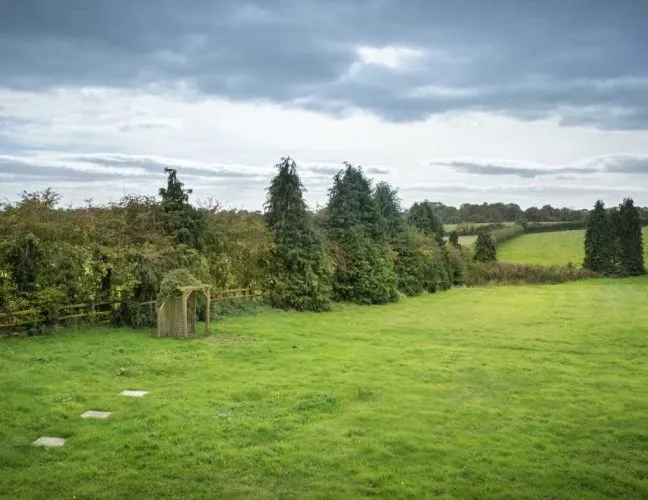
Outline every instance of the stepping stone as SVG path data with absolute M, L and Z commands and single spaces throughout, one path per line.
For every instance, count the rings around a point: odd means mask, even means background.
M 66 440 L 64 438 L 52 437 L 41 437 L 31 444 L 35 446 L 52 447 L 61 447 L 65 444 Z
M 148 391 L 138 390 L 125 390 L 120 393 L 120 395 L 132 397 L 142 397 L 148 394 Z
M 113 412 L 103 411 L 99 411 L 89 410 L 82 414 L 81 417 L 85 419 L 107 419 L 112 413 Z

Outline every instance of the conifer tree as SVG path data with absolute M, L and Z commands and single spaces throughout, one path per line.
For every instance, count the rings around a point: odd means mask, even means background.
M 304 188 L 299 178 L 295 162 L 289 158 L 283 158 L 277 166 L 277 173 L 267 190 L 267 200 L 265 204 L 265 222 L 274 235 L 275 246 L 267 292 L 271 304 L 277 307 L 301 310 L 326 310 L 330 307 L 332 268 L 325 253 L 321 239 L 315 229 L 303 197 Z
M 459 247 L 459 236 L 458 231 L 454 230 L 449 233 L 449 244 L 455 247 Z
M 619 267 L 622 274 L 632 276 L 641 275 L 645 273 L 643 250 L 643 245 L 641 223 L 639 213 L 632 199 L 626 198 L 620 206 L 618 214 L 618 223 L 617 227 L 618 235 Z
M 382 182 L 376 185 L 374 193 L 374 199 L 376 207 L 378 211 L 380 232 L 383 234 L 387 241 L 393 241 L 406 230 L 406 225 L 400 201 L 397 190 L 392 188 L 387 182 Z
M 370 182 L 364 175 L 361 169 L 347 163 L 345 168 L 334 176 L 334 183 L 329 192 L 329 200 L 326 212 L 326 223 L 334 247 L 332 251 L 335 257 L 336 265 L 334 284 L 334 292 L 337 299 L 366 304 L 391 302 L 397 300 L 396 277 L 385 240 L 385 236 L 376 204 L 373 197 Z
M 443 236 L 443 229 L 442 225 L 439 221 L 434 212 L 432 203 L 427 200 L 421 202 L 417 202 L 413 204 L 408 213 L 408 221 L 410 225 L 416 228 L 424 234 L 431 237 L 438 236 Z
M 583 267 L 602 274 L 607 275 L 614 273 L 615 249 L 615 237 L 610 218 L 606 212 L 603 202 L 598 200 L 589 215 L 587 221 L 585 239 L 585 255 Z
M 477 237 L 475 244 L 475 248 L 473 258 L 475 261 L 486 262 L 496 260 L 496 247 L 492 236 L 488 233 L 484 232 L 480 232 Z
M 189 202 L 189 196 L 193 190 L 184 188 L 184 183 L 179 181 L 176 169 L 167 168 L 163 170 L 167 175 L 167 188 L 161 188 L 158 193 L 162 199 L 161 206 L 164 212 L 164 218 L 168 233 L 179 243 L 185 244 L 202 251 L 206 245 L 204 237 L 206 233 L 204 218 Z

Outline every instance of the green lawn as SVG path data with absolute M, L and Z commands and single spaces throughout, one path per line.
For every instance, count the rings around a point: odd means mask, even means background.
M 498 247 L 498 260 L 503 262 L 522 263 L 545 265 L 565 265 L 571 262 L 575 265 L 581 266 L 584 258 L 584 230 L 571 230 L 566 231 L 528 234 L 522 235 L 507 242 Z M 644 249 L 646 261 L 648 264 L 648 227 L 643 228 Z
M 13 499 L 254 498 L 476 498 L 544 499 L 648 498 L 648 278 L 620 280 L 593 280 L 554 286 L 509 286 L 454 290 L 376 307 L 340 306 L 332 313 L 317 314 L 270 312 L 216 322 L 216 336 L 192 340 L 156 339 L 147 331 L 101 329 L 59 333 L 52 337 L 0 340 L 0 496 Z M 36 449 L 29 444 L 42 435 L 67 437 L 69 442 L 61 449 Z M 88 409 L 115 411 L 108 421 L 86 421 L 78 416 Z M 142 399 L 117 396 L 122 389 L 145 389 L 152 392 Z

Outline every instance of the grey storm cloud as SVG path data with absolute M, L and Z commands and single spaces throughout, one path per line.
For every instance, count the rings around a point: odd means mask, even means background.
M 648 157 L 639 156 L 635 157 L 626 155 L 595 158 L 584 163 L 579 166 L 572 165 L 557 167 L 546 166 L 542 167 L 536 166 L 527 167 L 506 165 L 489 162 L 461 160 L 435 161 L 430 164 L 444 166 L 461 173 L 489 176 L 514 176 L 529 179 L 545 176 L 555 176 L 564 180 L 568 174 L 588 175 L 598 173 L 609 173 L 648 174 Z M 568 178 L 578 178 L 573 175 Z
M 648 129 L 648 61 L 646 57 L 648 1 L 573 0 L 561 1 L 501 0 L 496 4 L 479 0 L 432 1 L 364 0 L 273 0 L 243 3 L 235 0 L 199 0 L 183 3 L 170 0 L 115 0 L 100 2 L 81 0 L 1 0 L 0 5 L 0 87 L 38 89 L 60 86 L 101 85 L 156 88 L 187 84 L 199 93 L 241 100 L 263 100 L 335 113 L 355 108 L 367 110 L 392 121 L 410 121 L 453 110 L 479 110 L 505 113 L 525 120 L 557 116 L 564 125 L 587 125 L 605 129 Z M 359 47 L 406 47 L 416 55 L 404 69 L 394 63 L 357 65 Z

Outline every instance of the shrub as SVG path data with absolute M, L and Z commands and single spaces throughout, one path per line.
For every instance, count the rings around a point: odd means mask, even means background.
M 573 266 L 542 266 L 522 264 L 512 264 L 497 262 L 473 262 L 467 264 L 465 280 L 465 286 L 480 286 L 497 283 L 510 284 L 554 284 L 600 276 L 591 270 L 577 268 Z
M 496 260 L 496 250 L 495 243 L 492 236 L 490 234 L 481 232 L 479 234 L 475 243 L 475 247 L 473 257 L 475 261 L 483 262 L 494 261 Z

